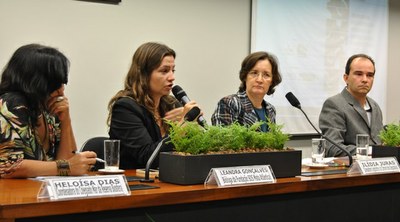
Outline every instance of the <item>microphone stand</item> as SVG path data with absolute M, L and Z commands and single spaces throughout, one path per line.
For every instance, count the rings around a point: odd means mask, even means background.
M 169 140 L 170 138 L 171 137 L 167 136 L 159 142 L 157 146 L 148 160 L 146 164 L 145 173 L 145 178 L 140 180 L 140 182 L 154 182 L 154 179 L 150 179 L 149 176 L 150 172 L 150 168 L 155 159 L 159 153 L 161 149 L 161 148 L 165 143 L 165 142 Z
M 325 139 L 329 142 L 333 144 L 333 145 L 337 147 L 344 152 L 345 152 L 348 157 L 349 161 L 349 163 L 348 167 L 350 167 L 352 165 L 353 161 L 352 155 L 350 154 L 348 150 L 345 149 L 338 144 L 333 141 L 327 137 L 322 134 L 312 123 L 306 113 L 301 108 L 297 107 L 295 107 L 302 111 L 307 120 L 314 129 L 321 137 Z

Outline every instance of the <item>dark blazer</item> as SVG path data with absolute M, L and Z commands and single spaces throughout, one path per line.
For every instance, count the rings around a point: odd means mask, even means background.
M 367 113 L 349 92 L 344 88 L 341 93 L 329 98 L 324 103 L 319 118 L 319 127 L 324 135 L 348 150 L 353 156 L 356 152 L 356 134 L 368 134 L 370 137 L 370 145 L 375 144 L 380 144 L 381 142 L 378 136 L 383 127 L 382 112 L 378 104 L 371 98 L 367 97 L 367 100 L 371 108 L 371 124 L 369 124 Z M 346 154 L 336 147 L 329 143 L 326 156 L 343 156 Z
M 158 144 L 162 139 L 160 130 L 151 112 L 150 112 L 144 107 L 140 105 L 131 97 L 122 97 L 115 102 L 113 106 L 109 133 L 110 139 L 120 139 L 120 169 L 131 169 L 144 168 L 149 158 Z M 162 146 L 161 151 L 171 151 L 173 148 L 172 143 Z M 158 157 L 153 163 L 152 168 L 158 167 Z

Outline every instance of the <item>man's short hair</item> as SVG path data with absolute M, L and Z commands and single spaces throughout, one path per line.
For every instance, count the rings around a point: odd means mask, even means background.
M 375 63 L 373 59 L 369 56 L 365 54 L 354 54 L 356 55 L 352 55 L 347 61 L 345 69 L 345 74 L 349 75 L 350 71 L 350 67 L 353 60 L 357 58 L 365 58 L 371 61 L 374 67 L 374 75 L 375 73 Z

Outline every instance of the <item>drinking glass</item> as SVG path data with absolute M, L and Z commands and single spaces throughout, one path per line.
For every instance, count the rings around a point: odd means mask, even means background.
M 115 171 L 119 170 L 120 149 L 120 140 L 105 140 L 104 143 L 104 154 L 105 166 L 105 170 L 110 171 Z
M 367 134 L 357 134 L 356 137 L 356 155 L 357 159 L 367 159 L 368 157 L 369 139 L 369 135 Z
M 322 138 L 313 138 L 312 141 L 312 156 L 311 154 L 313 164 L 322 164 L 324 159 L 325 152 L 326 146 L 326 140 Z

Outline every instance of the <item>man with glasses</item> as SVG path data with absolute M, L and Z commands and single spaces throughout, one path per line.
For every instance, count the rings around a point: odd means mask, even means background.
M 264 100 L 264 95 L 272 95 L 274 92 L 276 87 L 282 80 L 278 67 L 278 63 L 276 57 L 269 53 L 265 52 L 256 52 L 249 55 L 243 60 L 239 74 L 241 84 L 237 93 L 223 98 L 218 102 L 217 107 L 211 118 L 212 124 L 225 126 L 236 122 L 242 125 L 250 126 L 259 121 L 271 122 L 275 123 L 276 111 L 273 105 Z M 266 132 L 269 130 L 267 124 L 263 124 L 260 130 Z

